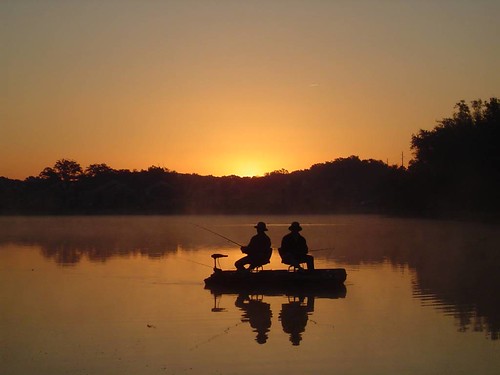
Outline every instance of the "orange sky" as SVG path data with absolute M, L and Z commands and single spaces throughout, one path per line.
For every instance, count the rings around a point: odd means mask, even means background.
M 408 162 L 410 137 L 421 128 L 432 129 L 438 120 L 451 115 L 456 101 L 499 96 L 500 36 L 500 1 L 327 1 L 321 0 L 213 1 L 195 0 L 171 1 L 45 1 L 4 0 L 0 4 L 2 45 L 1 55 L 0 176 L 22 179 L 65 157 L 78 161 L 83 167 L 93 163 L 106 163 L 114 168 L 141 169 L 156 164 L 182 173 L 256 175 L 282 168 L 291 171 L 349 155 L 400 163 L 402 151 Z

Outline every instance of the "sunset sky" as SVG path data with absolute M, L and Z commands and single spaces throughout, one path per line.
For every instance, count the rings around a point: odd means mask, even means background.
M 23 179 L 64 158 L 76 160 L 84 167 L 94 163 L 105 163 L 116 169 L 145 169 L 153 164 L 183 173 L 222 175 L 259 175 L 283 168 L 292 171 L 350 155 L 401 164 L 401 151 L 409 162 L 411 135 L 421 128 L 432 129 L 438 120 L 450 116 L 458 100 L 486 99 L 500 95 L 500 0 L 438 1 L 235 0 L 149 0 L 64 0 L 0 1 L 1 64 L 0 95 L 0 176 Z

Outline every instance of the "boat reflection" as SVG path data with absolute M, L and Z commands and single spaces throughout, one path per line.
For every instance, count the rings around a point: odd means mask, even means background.
M 215 312 L 226 312 L 228 308 L 220 306 L 222 295 L 236 296 L 234 304 L 242 313 L 241 322 L 249 324 L 255 334 L 255 340 L 259 345 L 267 342 L 271 328 L 273 315 L 270 303 L 265 301 L 266 297 L 283 297 L 286 301 L 281 304 L 281 309 L 278 316 L 283 332 L 289 335 L 289 340 L 294 347 L 300 344 L 310 316 L 314 311 L 315 298 L 325 298 L 334 299 L 346 297 L 347 291 L 345 285 L 339 285 L 334 288 L 327 288 L 319 286 L 313 287 L 306 287 L 292 286 L 285 288 L 271 287 L 248 288 L 225 286 L 207 287 L 214 297 L 214 305 L 210 311 Z

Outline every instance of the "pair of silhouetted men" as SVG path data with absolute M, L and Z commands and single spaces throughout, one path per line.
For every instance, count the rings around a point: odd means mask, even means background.
M 297 269 L 302 270 L 301 263 L 306 263 L 308 270 L 314 270 L 314 258 L 308 254 L 308 247 L 305 238 L 298 233 L 303 229 L 298 222 L 293 222 L 289 228 L 290 233 L 284 236 L 282 240 L 281 247 L 278 249 L 283 263 L 292 266 Z M 259 222 L 255 227 L 257 231 L 256 235 L 252 237 L 248 245 L 241 247 L 242 252 L 248 255 L 235 262 L 236 270 L 250 270 L 268 263 L 272 254 L 271 241 L 265 232 L 268 230 L 264 222 Z M 248 268 L 244 267 L 249 264 Z

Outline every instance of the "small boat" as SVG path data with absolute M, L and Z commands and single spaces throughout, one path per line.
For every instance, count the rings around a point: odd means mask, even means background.
M 249 271 L 223 270 L 216 265 L 216 261 L 220 258 L 226 256 L 221 254 L 213 254 L 214 264 L 213 273 L 204 280 L 206 288 L 213 289 L 216 287 L 224 289 L 241 289 L 241 287 L 262 289 L 263 288 L 294 289 L 309 288 L 316 288 L 321 289 L 342 286 L 347 276 L 345 268 L 322 269 L 306 270 L 294 270 L 292 267 L 287 270 L 269 270 Z

